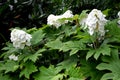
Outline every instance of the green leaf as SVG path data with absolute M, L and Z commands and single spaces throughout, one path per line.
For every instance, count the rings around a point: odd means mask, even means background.
M 108 80 L 113 78 L 115 76 L 111 73 L 107 73 L 103 75 L 101 79 L 102 80 Z
M 108 72 L 106 72 L 103 76 L 101 80 L 111 79 L 114 80 L 119 80 L 120 78 L 120 64 L 119 66 L 120 62 L 118 51 L 117 49 L 112 49 L 111 52 L 111 56 L 104 56 L 102 60 L 103 60 L 103 63 L 100 63 L 96 68 L 99 70 L 108 70 Z
M 69 56 L 71 57 L 63 61 L 58 64 L 57 63 L 58 68 L 62 70 L 62 69 L 66 69 L 67 72 L 71 67 L 71 66 L 75 66 L 73 67 L 77 66 L 77 62 L 78 62 L 77 56 Z
M 3 63 L 0 67 L 0 70 L 5 70 L 5 73 L 12 72 L 16 71 L 19 67 L 18 63 L 14 61 L 11 60 L 7 61 L 4 65 Z
M 49 66 L 49 68 L 47 68 L 43 66 L 39 68 L 40 72 L 34 75 L 34 79 L 37 80 L 62 80 L 65 75 L 66 74 L 58 74 L 60 70 L 59 70 L 53 66 L 51 66 L 53 65 Z
M 63 46 L 61 41 L 58 39 L 54 40 L 56 41 L 47 42 L 49 43 L 45 44 L 46 46 L 51 48 L 52 49 L 59 49 Z
M 2 50 L 6 51 L 4 52 L 0 55 L 0 57 L 9 58 L 7 57 L 14 53 L 20 53 L 18 49 L 14 48 L 12 43 L 7 42 L 6 45 L 7 46 L 2 49 Z
M 64 74 L 57 74 L 56 76 L 51 79 L 52 80 L 62 80 L 64 79 L 62 78 L 67 76 Z
M 70 53 L 70 56 L 77 53 L 79 50 L 80 49 L 75 48 L 77 49 L 72 49 Z
M 0 74 L 0 80 L 12 80 L 9 75 L 4 75 Z
M 25 63 L 27 60 L 32 60 L 30 61 L 36 62 L 36 60 L 40 57 L 38 56 L 42 56 L 41 52 L 45 51 L 45 49 L 39 49 L 36 53 L 32 54 L 21 55 L 24 57 L 25 57 L 24 60 Z
M 38 59 L 39 56 L 42 56 L 42 54 L 38 54 L 34 53 L 36 54 L 29 54 L 24 58 L 24 62 L 27 62 L 25 61 L 30 60 L 34 62 Z
M 39 49 L 38 52 L 37 50 L 35 54 L 39 54 L 47 50 L 45 49 Z
M 80 15 L 79 17 L 79 21 L 83 20 L 82 19 L 87 17 L 87 11 L 89 10 L 83 10 Z
M 23 64 L 24 68 L 22 69 L 20 73 L 20 77 L 21 77 L 24 75 L 28 80 L 29 78 L 32 73 L 37 71 L 37 67 L 35 66 L 33 62 L 27 61 L 29 62 L 27 62 Z
M 84 78 L 83 75 L 80 69 L 80 67 L 76 67 L 70 66 L 72 67 L 68 70 L 70 71 L 65 72 L 69 75 L 70 78 L 67 80 L 85 80 L 85 76 Z
M 106 31 L 106 36 L 107 38 L 105 40 L 106 43 L 115 42 L 119 42 L 120 44 L 120 35 L 119 37 L 120 32 L 120 28 L 118 27 L 117 20 L 111 20 L 113 21 L 109 21 L 107 25 L 105 27 L 107 28 L 105 29 L 109 31 L 107 33 Z
M 39 44 L 42 39 L 44 38 L 45 34 L 46 33 L 42 33 L 44 32 L 40 29 L 39 30 L 34 32 L 32 35 L 31 44 L 34 45 Z
M 100 46 L 100 48 L 96 50 L 95 55 L 94 53 L 94 58 L 97 60 L 100 55 L 100 54 L 105 55 L 111 56 L 110 55 L 111 50 L 109 46 L 110 45 L 104 45 Z
M 66 37 L 70 36 L 71 35 L 76 33 L 76 29 L 72 29 L 74 28 L 69 25 L 64 25 L 63 27 L 62 25 L 62 30 L 60 30 L 64 32 Z
M 69 51 L 70 51 L 70 56 L 77 53 L 80 49 L 81 50 L 85 49 L 85 47 L 84 43 L 83 43 L 80 41 L 72 41 L 64 42 L 64 43 L 59 40 L 59 39 L 55 39 L 57 40 L 49 42 L 46 44 L 46 46 L 51 48 L 52 49 L 57 49 L 64 52 Z
M 101 45 L 99 48 L 92 50 L 94 49 L 89 50 L 86 56 L 86 60 L 88 60 L 91 56 L 95 56 L 93 57 L 97 60 L 102 53 L 102 55 L 106 55 L 110 56 L 110 54 L 111 50 L 109 45 L 105 44 Z
M 81 64 L 80 68 L 81 72 L 83 75 L 84 76 L 87 78 L 90 77 L 90 80 L 100 80 L 103 74 L 103 72 L 96 69 L 96 67 L 98 64 L 97 60 L 96 62 L 94 58 L 93 60 L 90 59 L 86 61 L 87 60 L 82 58 L 80 61 L 81 61 Z
M 92 50 L 88 51 L 88 52 L 86 56 L 86 60 L 88 60 L 95 52 L 95 50 Z
M 78 14 L 75 14 L 73 18 L 73 20 L 77 20 L 79 16 Z
M 104 15 L 108 16 L 108 12 L 112 9 L 107 9 L 103 11 L 102 11 Z
M 70 50 L 70 56 L 77 53 L 79 50 L 84 50 L 85 49 L 85 45 L 80 41 L 68 41 L 67 43 L 66 41 L 60 49 L 61 51 L 65 52 Z

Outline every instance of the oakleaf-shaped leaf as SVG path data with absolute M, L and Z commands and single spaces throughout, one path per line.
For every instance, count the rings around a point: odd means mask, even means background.
M 91 56 L 95 56 L 93 57 L 97 60 L 102 53 L 102 55 L 106 55 L 110 56 L 111 49 L 110 49 L 109 45 L 103 44 L 105 45 L 102 45 L 98 48 L 97 49 L 93 49 L 89 50 L 86 56 L 86 60 L 88 60 Z
M 86 79 L 88 77 L 90 77 L 90 80 L 100 80 L 101 76 L 102 78 L 103 72 L 96 69 L 96 67 L 98 63 L 97 61 L 93 60 L 90 59 L 86 61 L 87 60 L 82 58 L 80 61 L 81 61 L 81 64 L 80 69 L 84 77 L 85 75 Z
M 40 29 L 39 30 L 34 32 L 32 35 L 31 44 L 34 45 L 39 44 L 42 39 L 44 38 L 45 34 L 46 33 L 42 33 L 44 32 Z
M 70 78 L 67 80 L 85 80 L 85 76 L 84 78 L 83 75 L 80 69 L 80 67 L 76 67 L 72 66 L 71 67 L 68 71 L 65 72 L 69 75 Z
M 65 52 L 70 50 L 70 55 L 76 54 L 79 50 L 84 50 L 85 49 L 85 45 L 80 41 L 68 41 L 67 43 L 66 41 L 60 49 L 61 51 Z
M 25 62 L 28 60 L 30 60 L 34 62 L 38 59 L 39 56 L 42 56 L 42 54 L 31 54 L 27 55 L 24 59 L 24 63 Z
M 34 62 L 38 59 L 39 56 L 42 56 L 41 52 L 45 51 L 45 49 L 39 49 L 36 53 L 32 54 L 25 55 L 27 56 L 24 58 L 24 62 L 27 62 L 25 61 L 30 60 Z M 24 56 L 24 55 L 23 54 L 23 56 Z
M 111 52 L 111 56 L 104 56 L 103 59 L 104 63 L 100 63 L 96 68 L 100 70 L 108 70 L 111 72 L 106 72 L 106 74 L 104 74 L 101 80 L 105 80 L 109 79 L 116 80 L 120 80 L 120 64 L 119 66 L 120 62 L 118 51 L 117 49 L 112 49 Z
M 95 52 L 95 50 L 92 50 L 88 51 L 88 52 L 86 56 L 86 60 L 88 60 Z
M 66 25 L 62 27 L 62 31 L 64 32 L 66 37 L 76 33 L 76 29 L 72 29 L 74 28 L 68 25 Z
M 111 52 L 109 45 L 103 45 L 97 50 L 96 51 L 96 52 L 94 56 L 95 59 L 97 60 L 100 55 L 100 54 L 105 55 L 106 55 L 110 56 L 110 52 Z
M 102 80 L 108 80 L 113 78 L 115 76 L 111 73 L 107 73 L 103 75 L 101 79 Z
M 12 72 L 16 71 L 19 67 L 18 63 L 14 61 L 10 60 L 8 61 L 4 64 L 1 64 L 0 69 L 1 70 L 5 70 L 5 73 Z
M 46 46 L 51 48 L 52 49 L 59 49 L 63 46 L 61 41 L 59 39 L 55 39 L 57 40 L 49 42 L 46 44 Z
M 24 63 L 23 67 L 24 65 L 24 69 L 20 72 L 20 77 L 22 77 L 24 75 L 28 80 L 29 78 L 32 73 L 37 71 L 37 67 L 35 66 L 33 62 L 27 61 L 29 62 Z
M 12 43 L 7 42 L 6 45 L 6 47 L 2 48 L 2 50 L 6 51 L 2 53 L 0 57 L 9 58 L 7 57 L 14 53 L 19 53 L 19 50 L 15 48 L 14 48 Z
M 45 51 L 47 49 L 42 48 L 44 49 L 39 49 L 38 52 L 37 50 L 35 54 L 39 54 Z
M 55 67 L 51 65 L 49 68 L 47 68 L 43 66 L 39 68 L 40 72 L 37 74 L 35 74 L 34 79 L 37 80 L 62 80 L 65 75 L 66 74 L 59 74 L 59 71 L 61 71 L 55 68 Z
M 77 56 L 69 56 L 71 57 L 61 62 L 57 65 L 58 67 L 57 68 L 61 69 L 59 70 L 66 69 L 67 72 L 71 67 L 71 66 L 75 66 L 73 67 L 77 66 L 77 62 L 78 62 Z

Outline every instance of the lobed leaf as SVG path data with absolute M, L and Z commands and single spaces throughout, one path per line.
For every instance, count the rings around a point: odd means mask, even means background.
M 24 75 L 28 80 L 30 77 L 30 76 L 32 73 L 37 71 L 37 67 L 34 65 L 35 64 L 29 61 L 23 64 L 24 67 L 20 73 L 20 75 L 18 76 L 22 77 Z
M 97 60 L 100 56 L 102 53 L 102 55 L 106 55 L 110 56 L 110 54 L 111 50 L 109 45 L 103 44 L 105 45 L 101 45 L 99 48 L 95 49 L 90 49 L 87 54 L 86 56 L 86 60 L 88 60 L 91 56 L 95 56 L 93 57 Z
M 44 32 L 40 29 L 39 30 L 34 32 L 32 35 L 31 44 L 33 45 L 40 44 L 40 41 L 44 38 L 45 34 L 46 33 L 42 33 Z
M 111 56 L 108 57 L 104 56 L 103 58 L 103 62 L 105 63 L 100 63 L 96 68 L 99 70 L 107 70 L 110 72 L 105 73 L 101 79 L 102 80 L 112 79 L 113 80 L 119 80 L 120 78 L 120 64 L 119 66 L 120 61 L 118 53 L 118 50 L 116 49 L 112 49 Z
M 6 62 L 4 63 L 6 64 L 1 64 L 0 68 L 0 72 L 1 70 L 5 70 L 5 73 L 11 72 L 15 72 L 19 67 L 19 64 L 17 62 L 10 60 Z
M 40 72 L 35 75 L 34 74 L 34 79 L 37 80 L 62 80 L 64 76 L 67 76 L 64 74 L 59 74 L 59 71 L 61 70 L 59 70 L 52 65 L 50 66 L 48 67 L 50 68 L 47 68 L 43 66 L 39 68 Z

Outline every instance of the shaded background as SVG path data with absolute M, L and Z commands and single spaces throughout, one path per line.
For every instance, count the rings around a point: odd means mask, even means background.
M 47 16 L 50 14 L 56 14 L 58 15 L 64 12 L 69 9 L 73 11 L 73 14 L 80 14 L 82 10 L 90 9 L 91 10 L 95 8 L 102 10 L 110 9 L 107 17 L 108 19 L 112 19 L 117 18 L 117 12 L 120 11 L 120 1 L 118 0 L 0 0 L 0 27 L 1 25 L 0 34 L 0 50 L 4 44 L 4 43 L 8 41 L 10 36 L 10 28 L 18 27 L 23 28 L 29 28 L 36 27 L 38 28 L 42 26 L 42 25 L 47 23 Z

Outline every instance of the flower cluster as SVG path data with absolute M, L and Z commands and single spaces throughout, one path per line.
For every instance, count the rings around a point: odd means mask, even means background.
M 100 10 L 94 9 L 87 15 L 86 20 L 85 18 L 83 22 L 88 26 L 86 27 L 90 30 L 88 31 L 90 35 L 92 35 L 96 32 L 99 33 L 100 36 L 104 36 L 105 33 L 104 28 L 105 25 L 107 21 L 105 18 L 105 16 Z
M 10 38 L 11 42 L 13 42 L 13 46 L 16 48 L 18 48 L 22 49 L 26 46 L 24 45 L 30 46 L 31 45 L 30 41 L 32 37 L 31 35 L 22 30 L 14 29 L 13 29 L 11 33 L 11 37 Z
M 12 60 L 17 61 L 18 60 L 18 56 L 16 56 L 13 54 L 9 56 L 9 59 Z
M 118 17 L 120 18 L 120 10 L 118 13 Z
M 60 21 L 60 19 L 65 18 L 72 18 L 73 16 L 72 11 L 68 10 L 63 14 L 61 15 L 56 15 L 50 14 L 47 19 L 47 23 L 48 25 L 52 25 L 56 27 L 57 28 L 64 24 L 69 22 L 69 20 Z
M 118 13 L 118 20 L 119 18 L 118 23 L 120 26 L 120 10 Z

